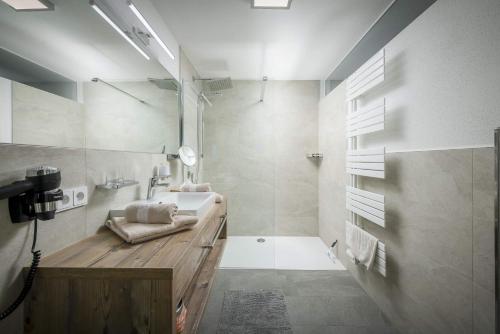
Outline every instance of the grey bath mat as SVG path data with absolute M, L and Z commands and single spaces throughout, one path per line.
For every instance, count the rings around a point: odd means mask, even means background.
M 222 312 L 218 326 L 217 334 L 292 334 L 291 326 L 289 320 L 283 293 L 279 290 L 238 290 L 234 291 L 225 291 Z

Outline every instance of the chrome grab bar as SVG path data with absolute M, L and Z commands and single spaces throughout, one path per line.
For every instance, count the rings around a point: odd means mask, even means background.
M 220 224 L 216 233 L 213 240 L 209 244 L 201 246 L 203 247 L 201 248 L 213 249 L 227 221 L 227 214 L 223 215 L 220 220 Z

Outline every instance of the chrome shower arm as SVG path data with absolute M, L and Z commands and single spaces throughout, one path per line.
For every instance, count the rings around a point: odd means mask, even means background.
M 141 103 L 145 104 L 147 103 L 143 100 L 121 89 L 99 78 L 94 78 L 90 81 L 97 83 L 98 82 L 100 82 L 122 93 L 140 102 Z

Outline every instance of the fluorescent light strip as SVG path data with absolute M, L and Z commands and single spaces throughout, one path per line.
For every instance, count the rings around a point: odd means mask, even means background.
M 174 55 L 172 53 L 162 40 L 159 37 L 152 28 L 143 16 L 138 10 L 132 2 L 129 2 L 129 7 L 131 10 L 137 17 L 150 33 L 153 37 L 166 52 L 170 57 L 173 61 L 175 59 Z
M 109 24 L 131 45 L 143 56 L 148 60 L 150 60 L 150 58 L 133 40 L 123 31 L 98 7 L 95 3 L 91 2 L 91 5 L 94 10 Z

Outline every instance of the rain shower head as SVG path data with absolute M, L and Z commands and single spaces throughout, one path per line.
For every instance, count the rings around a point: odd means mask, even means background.
M 176 91 L 178 90 L 178 84 L 176 80 L 174 79 L 162 79 L 148 78 L 148 81 L 152 83 L 161 89 Z
M 202 81 L 203 83 L 203 90 L 210 93 L 214 93 L 233 88 L 232 81 L 230 77 L 226 77 L 222 78 L 215 78 L 199 79 L 193 78 L 194 82 L 198 81 Z

